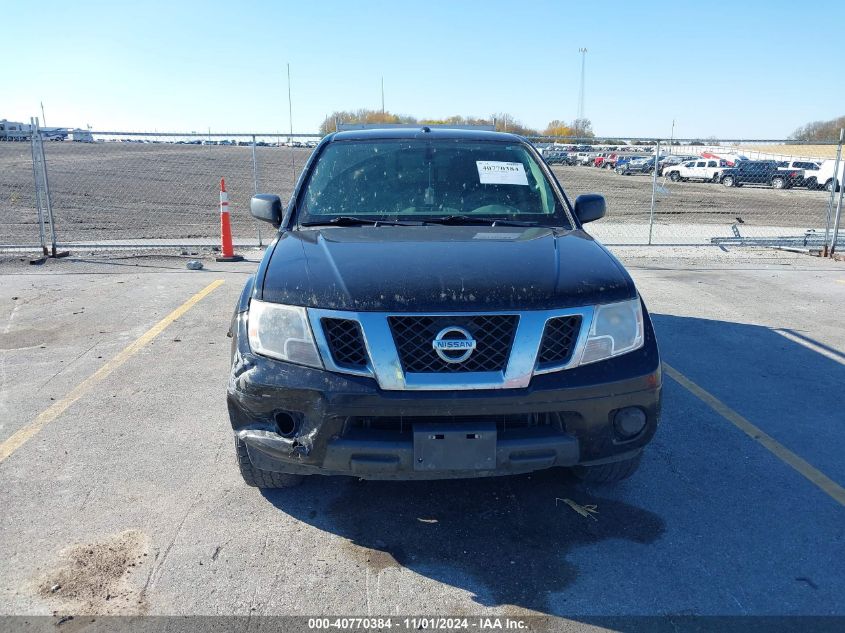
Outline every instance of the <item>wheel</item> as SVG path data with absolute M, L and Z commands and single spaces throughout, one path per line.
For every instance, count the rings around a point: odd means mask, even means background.
M 722 180 L 722 184 L 727 187 L 733 187 L 735 184 L 734 177 L 732 176 L 725 176 Z
M 677 182 L 680 180 L 680 176 L 678 172 L 674 171 L 669 174 L 669 179 L 673 182 Z
M 830 192 L 833 191 L 833 179 L 831 179 L 826 182 L 824 187 L 826 191 Z
M 642 455 L 638 455 L 631 459 L 605 464 L 586 466 L 575 466 L 572 470 L 573 474 L 579 479 L 588 483 L 605 484 L 614 483 L 625 479 L 633 475 L 639 466 Z
M 776 189 L 781 189 L 785 188 L 786 183 L 784 178 L 780 177 L 774 177 L 771 182 L 772 187 Z
M 295 487 L 303 482 L 305 476 L 268 471 L 256 468 L 252 463 L 249 457 L 246 445 L 237 437 L 235 438 L 236 448 L 236 455 L 241 475 L 246 483 L 251 486 L 264 489 L 283 488 Z

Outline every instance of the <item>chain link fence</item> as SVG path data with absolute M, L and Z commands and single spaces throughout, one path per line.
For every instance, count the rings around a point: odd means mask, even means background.
M 36 209 L 35 194 L 31 147 L 29 142 L 0 141 L 0 206 L 0 250 L 25 245 L 39 245 L 39 228 Z
M 609 139 L 590 146 L 555 143 L 537 139 L 533 142 L 539 147 L 564 187 L 572 197 L 589 192 L 603 193 L 608 203 L 608 216 L 603 220 L 589 226 L 590 232 L 607 244 L 767 244 L 821 248 L 830 233 L 839 195 L 832 190 L 838 145 L 803 145 L 785 141 L 727 141 L 707 143 L 684 141 L 614 145 Z M 843 166 L 840 162 L 838 172 L 841 183 Z
M 831 229 L 840 194 L 829 189 L 834 178 L 837 144 L 804 145 L 783 141 L 663 141 L 588 140 L 539 138 L 530 140 L 541 151 L 572 199 L 580 193 L 597 192 L 608 198 L 608 217 L 589 226 L 590 232 L 606 244 L 773 244 L 821 247 Z M 232 230 L 236 244 L 267 243 L 269 227 L 250 218 L 248 206 L 254 192 L 276 193 L 286 201 L 318 137 L 305 135 L 256 135 L 138 134 L 114 132 L 85 132 L 83 141 L 43 141 L 57 241 L 61 247 L 190 246 L 219 244 L 219 181 L 225 178 L 229 195 Z M 30 142 L 0 142 L 0 245 L 6 249 L 40 245 Z M 837 169 L 841 182 L 843 164 Z
M 46 160 L 50 174 L 50 191 L 60 243 L 108 246 L 156 242 L 184 245 L 219 241 L 219 189 L 221 177 L 226 181 L 234 238 L 243 242 L 258 243 L 261 227 L 249 214 L 249 197 L 260 191 L 275 191 L 286 200 L 311 150 L 304 147 L 285 146 L 276 139 L 269 140 L 237 135 L 201 140 L 195 137 L 139 137 L 93 134 L 93 142 L 58 142 L 45 144 Z

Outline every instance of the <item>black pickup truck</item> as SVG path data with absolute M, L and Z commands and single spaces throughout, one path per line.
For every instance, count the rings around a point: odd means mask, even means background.
M 617 259 L 581 228 L 606 214 L 604 197 L 588 193 L 571 202 L 538 152 L 521 137 L 502 133 L 420 127 L 339 132 L 325 137 L 311 156 L 284 211 L 278 195 L 255 195 L 250 212 L 280 230 L 242 292 L 231 322 L 232 351 L 227 400 L 241 474 L 250 486 L 287 488 L 311 473 L 389 479 L 479 477 L 567 466 L 582 479 L 603 483 L 631 476 L 657 428 L 661 402 L 661 363 L 650 316 L 631 278 Z
M 544 156 L 546 163 L 550 165 L 554 164 L 569 165 L 574 165 L 575 161 L 574 156 L 571 156 L 567 151 L 555 149 L 545 152 Z
M 804 173 L 800 170 L 781 170 L 776 161 L 760 160 L 753 161 L 749 160 L 744 160 L 736 163 L 734 167 L 721 171 L 720 182 L 727 187 L 737 187 L 747 184 L 767 185 L 777 189 L 790 188 L 802 182 Z

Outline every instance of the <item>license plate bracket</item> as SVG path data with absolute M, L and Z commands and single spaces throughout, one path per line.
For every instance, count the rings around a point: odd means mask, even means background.
M 496 466 L 497 431 L 495 422 L 488 423 L 470 423 L 440 424 L 422 423 L 413 425 L 414 445 L 414 471 L 466 470 L 493 470 Z

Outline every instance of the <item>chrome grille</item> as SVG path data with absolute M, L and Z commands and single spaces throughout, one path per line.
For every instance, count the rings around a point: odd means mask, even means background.
M 421 316 L 389 316 L 388 321 L 404 373 L 444 373 L 504 371 L 507 365 L 519 317 L 515 315 L 492 314 L 488 315 Z M 431 345 L 440 330 L 451 326 L 463 327 L 476 339 L 476 348 L 466 361 L 458 363 L 448 363 L 440 358 Z
M 321 321 L 331 353 L 335 363 L 340 366 L 359 368 L 366 367 L 368 359 L 361 327 L 357 321 L 349 319 L 323 318 Z
M 538 356 L 538 368 L 544 368 L 550 366 L 566 364 L 571 359 L 581 326 L 581 316 L 577 315 L 550 318 L 546 324 Z

